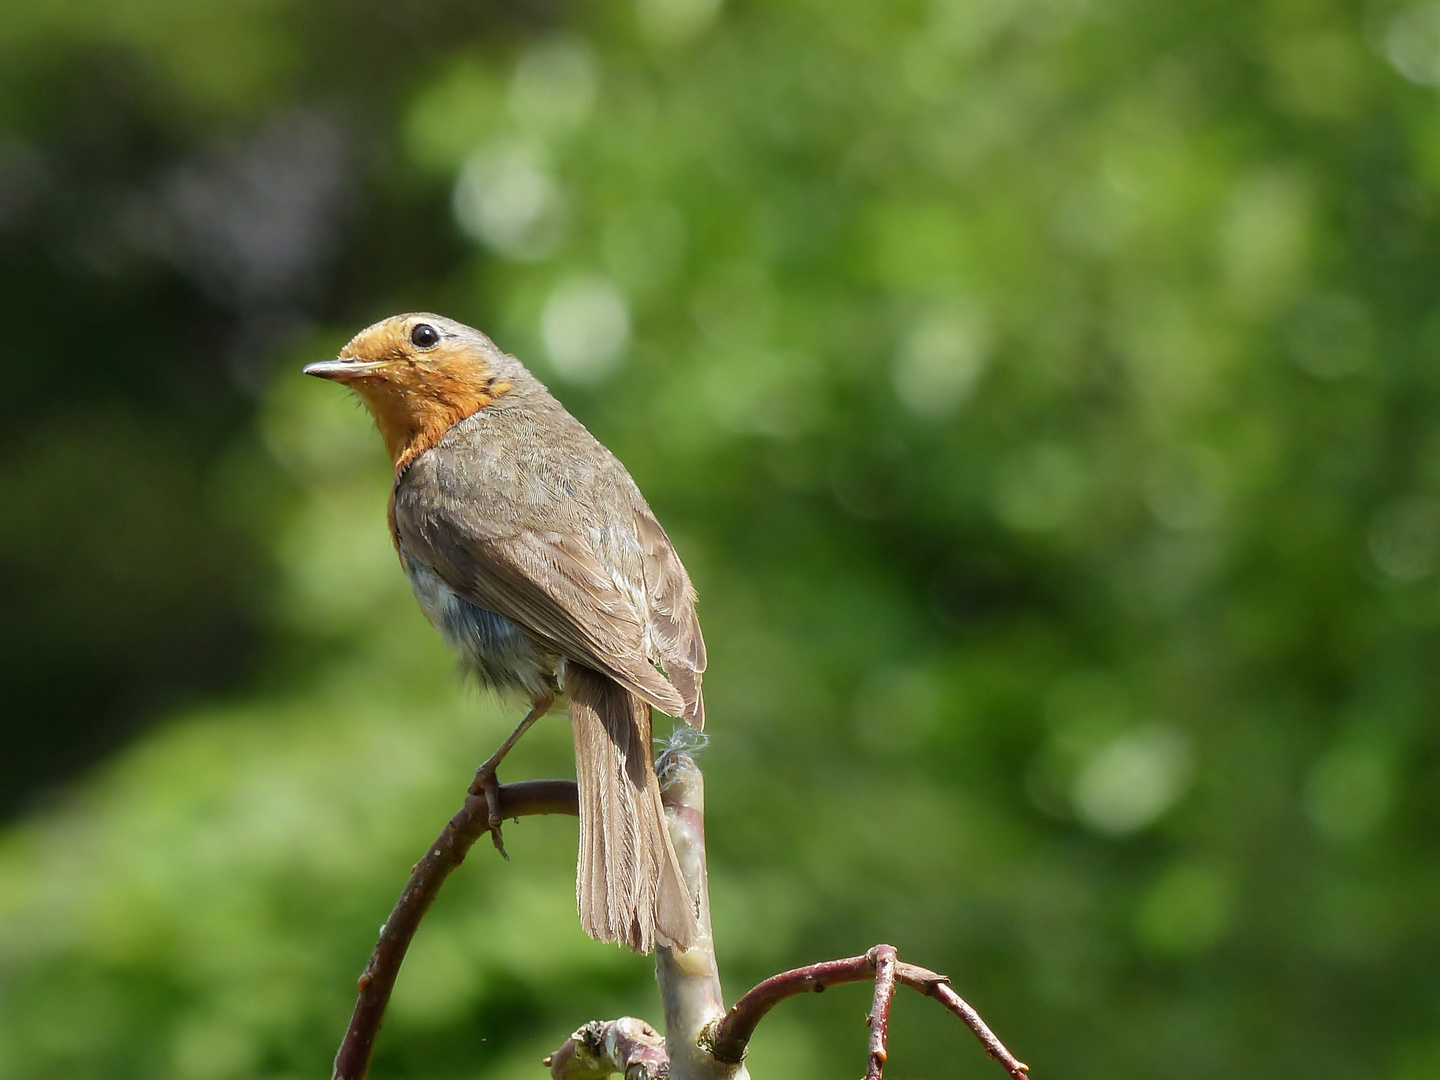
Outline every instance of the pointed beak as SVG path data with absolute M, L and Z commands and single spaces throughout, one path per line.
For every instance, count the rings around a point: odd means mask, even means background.
M 342 356 L 336 359 L 311 363 L 302 369 L 304 374 L 341 382 L 346 382 L 376 370 L 382 365 L 372 362 L 361 361 L 351 357 Z

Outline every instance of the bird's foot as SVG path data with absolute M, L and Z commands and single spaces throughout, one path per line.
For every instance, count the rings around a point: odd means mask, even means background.
M 503 820 L 500 812 L 499 795 L 499 784 L 496 773 L 496 763 L 493 759 L 481 765 L 477 771 L 469 789 L 469 794 L 475 796 L 484 795 L 488 812 L 487 825 L 495 847 L 507 862 L 509 857 L 504 845 L 501 826 Z
M 532 701 L 532 707 L 525 717 L 499 748 L 478 769 L 468 793 L 473 796 L 484 795 L 488 811 L 487 824 L 496 848 L 507 861 L 509 857 L 505 849 L 501 830 L 502 820 L 500 809 L 500 786 L 496 775 L 498 767 L 522 735 L 542 716 L 547 712 L 553 700 L 553 695 L 544 695 Z

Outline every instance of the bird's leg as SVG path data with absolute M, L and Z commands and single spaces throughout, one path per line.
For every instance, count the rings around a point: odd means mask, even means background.
M 550 709 L 553 702 L 553 695 L 546 695 L 532 700 L 532 708 L 502 744 L 478 769 L 469 790 L 470 795 L 484 794 L 488 810 L 488 824 L 495 847 L 508 861 L 508 855 L 505 850 L 501 830 L 502 820 L 499 809 L 499 786 L 495 775 L 498 767 L 508 753 L 529 728 Z

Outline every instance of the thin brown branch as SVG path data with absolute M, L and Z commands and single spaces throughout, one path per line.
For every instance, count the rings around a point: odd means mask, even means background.
M 891 946 L 883 944 L 874 947 L 868 954 L 874 964 L 874 979 L 875 985 L 872 1009 L 867 1019 L 870 1029 L 869 1052 L 865 1080 L 882 1080 L 884 1065 L 888 1057 L 886 1043 L 890 1008 L 895 989 L 896 950 Z
M 1022 1080 L 1028 1073 L 1029 1066 L 1017 1060 L 993 1033 L 976 1011 L 944 981 L 931 983 L 923 992 L 937 999 L 964 1022 L 979 1040 L 989 1056 L 998 1062 L 1014 1080 Z M 917 989 L 914 984 L 906 983 Z
M 807 965 L 772 977 L 759 984 L 737 1001 L 727 1014 L 707 1030 L 705 1042 L 712 1056 L 720 1062 L 735 1063 L 742 1060 L 751 1037 L 759 1023 L 772 1008 L 783 1000 L 808 992 L 819 992 L 832 985 L 878 980 L 879 950 L 888 946 L 878 946 L 865 955 Z M 1011 1054 L 983 1021 L 975 1010 L 949 987 L 947 977 L 924 968 L 896 961 L 893 966 L 896 981 L 941 1002 L 961 1019 L 979 1040 L 989 1056 L 996 1060 L 1014 1080 L 1026 1080 L 1029 1068 Z M 875 1040 L 872 1026 L 871 1046 L 873 1055 Z
M 804 993 L 822 991 L 828 986 L 872 980 L 875 970 L 868 956 L 857 956 L 846 959 L 827 961 L 809 965 L 773 976 L 757 985 L 738 1000 L 719 1021 L 709 1029 L 706 1040 L 709 1053 L 721 1062 L 740 1063 L 757 1025 L 771 1009 L 782 1001 Z
M 490 830 L 488 801 L 484 794 L 471 794 L 413 869 L 411 877 L 383 927 L 370 961 L 357 983 L 358 997 L 348 1029 L 335 1060 L 332 1080 L 363 1080 L 368 1070 L 374 1043 L 404 956 L 419 924 L 448 875 L 459 866 L 477 839 Z M 498 791 L 501 817 L 512 818 L 544 814 L 578 814 L 578 799 L 575 781 L 541 780 L 500 785 Z

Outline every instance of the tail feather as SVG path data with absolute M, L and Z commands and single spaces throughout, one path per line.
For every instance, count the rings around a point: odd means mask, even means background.
M 575 749 L 580 812 L 577 899 L 581 923 L 586 932 L 600 941 L 623 943 L 637 952 L 649 953 L 657 943 L 684 948 L 692 944 L 699 933 L 693 903 L 684 881 L 666 822 L 652 756 L 650 706 L 609 678 L 576 665 L 567 665 L 565 687 L 569 701 Z

